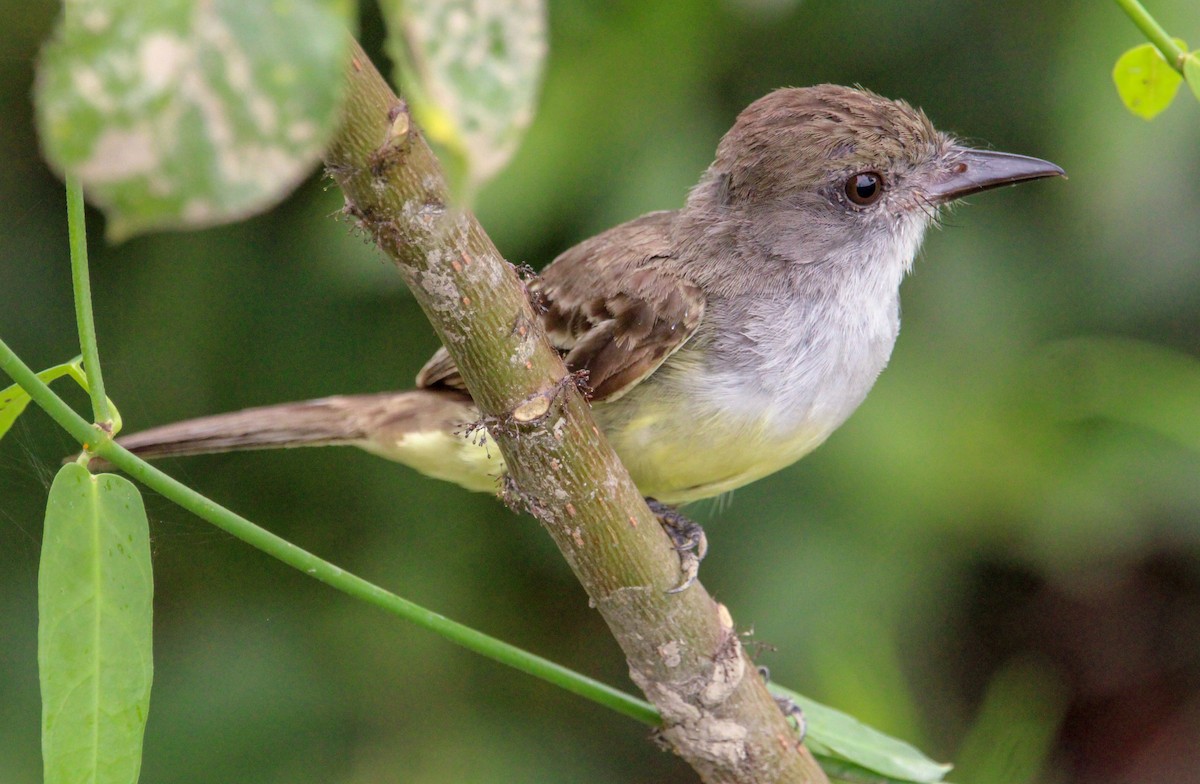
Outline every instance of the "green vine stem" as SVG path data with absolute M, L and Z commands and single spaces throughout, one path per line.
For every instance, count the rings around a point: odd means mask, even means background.
M 1187 54 L 1171 37 L 1166 31 L 1150 14 L 1138 0 L 1115 0 L 1151 43 L 1157 47 L 1171 66 L 1182 75 L 1184 62 Z
M 350 596 L 366 602 L 481 655 L 535 677 L 647 725 L 660 726 L 659 712 L 649 703 L 585 675 L 459 623 L 390 592 L 284 540 L 186 486 L 111 441 L 104 440 L 92 451 L 172 502 L 261 551 Z M 80 444 L 91 444 L 104 436 L 101 428 L 84 420 L 46 384 L 0 338 L 0 369 L 29 394 L 31 398 Z M 847 781 L 875 784 L 905 784 L 899 780 L 882 776 L 845 760 L 824 755 L 815 755 L 827 773 Z
M 82 186 L 76 175 L 66 175 L 68 227 L 74 298 L 83 365 L 88 381 L 88 386 L 95 422 L 101 426 L 99 438 L 94 438 L 89 446 L 112 436 L 112 415 L 105 393 L 101 370 L 92 308 L 84 211 L 84 200 Z
M 104 430 L 79 416 L 0 340 L 0 368 L 28 393 L 32 399 L 74 438 L 82 444 L 97 444 L 91 451 L 171 501 L 255 548 L 348 595 L 366 602 L 442 636 L 470 650 L 546 681 L 643 723 L 657 726 L 660 716 L 650 704 L 607 685 L 449 619 L 396 595 L 304 550 L 205 497 L 140 459 L 104 436 Z

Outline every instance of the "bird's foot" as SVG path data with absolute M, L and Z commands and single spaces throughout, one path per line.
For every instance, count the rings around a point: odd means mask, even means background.
M 707 539 L 702 527 L 673 508 L 652 498 L 647 498 L 646 502 L 670 538 L 679 554 L 683 578 L 679 585 L 669 590 L 668 593 L 678 593 L 684 591 L 696 581 L 700 564 L 708 549 Z
M 789 698 L 785 697 L 774 697 L 775 701 L 777 705 L 786 718 L 793 720 L 797 736 L 797 744 L 803 743 L 807 734 L 807 723 L 806 718 L 801 708 L 793 701 Z
M 807 722 L 803 711 L 791 698 L 774 696 L 774 700 L 786 719 L 794 720 L 795 728 L 798 736 L 797 743 L 803 743 L 807 734 Z M 770 683 L 770 674 L 768 668 L 759 666 L 758 671 L 765 683 Z

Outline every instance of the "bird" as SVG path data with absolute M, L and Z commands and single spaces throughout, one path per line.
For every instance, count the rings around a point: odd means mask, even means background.
M 926 233 L 946 204 L 991 188 L 1066 174 L 1058 165 L 1037 158 L 971 147 L 936 129 L 922 110 L 860 88 L 824 85 L 778 89 L 749 104 L 719 142 L 715 157 L 679 209 L 646 213 L 564 251 L 528 285 L 541 302 L 542 327 L 570 370 L 585 373 L 595 418 L 642 493 L 665 509 L 729 492 L 797 462 L 821 444 L 858 408 L 888 362 L 900 328 L 899 290 Z M 496 491 L 504 458 L 467 432 L 479 414 L 450 354 L 442 347 L 423 367 L 412 390 L 336 396 L 202 417 L 120 437 L 117 443 L 146 458 L 275 447 L 353 445 L 474 491 Z

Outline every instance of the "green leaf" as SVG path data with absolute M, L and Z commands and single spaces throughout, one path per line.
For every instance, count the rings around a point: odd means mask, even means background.
M 93 475 L 74 462 L 63 467 L 54 480 L 48 499 L 38 584 L 39 600 L 38 659 L 43 708 L 42 723 L 45 783 L 129 784 L 137 781 L 152 678 L 152 580 L 148 524 L 141 497 L 130 481 L 112 474 Z
M 265 3 L 240 0 L 91 0 L 69 3 L 51 43 L 42 52 L 35 91 L 39 130 L 45 152 L 56 169 L 78 173 L 89 199 L 107 212 L 109 237 L 117 239 L 152 229 L 200 227 L 238 219 L 277 203 L 312 169 L 335 126 L 352 0 L 274 0 Z
M 18 385 L 13 385 L 0 391 L 0 439 L 4 436 L 11 428 L 19 416 L 25 409 L 30 401 L 30 397 Z M 44 381 L 49 380 L 43 377 Z
M 1052 412 L 1062 418 L 1073 420 L 1102 418 L 1146 428 L 1200 453 L 1200 358 L 1132 339 L 1104 337 L 1071 339 L 1050 344 L 1032 368 L 1042 387 L 1050 396 L 1048 403 Z
M 1118 94 L 1128 109 L 1136 115 L 1150 120 L 1170 105 L 1178 89 L 1182 79 L 1153 44 L 1147 43 L 1128 50 L 1118 59 L 1112 74 Z M 1176 39 L 1182 48 L 1186 48 L 1181 40 Z
M 1184 76 L 1191 90 L 1198 101 L 1200 101 L 1200 50 L 1188 54 L 1184 61 L 1183 68 Z
M 769 688 L 772 693 L 789 698 L 803 711 L 807 724 L 807 744 L 814 753 L 839 757 L 888 778 L 930 784 L 940 783 L 952 766 L 934 761 L 909 744 L 884 734 L 842 712 L 771 683 Z
M 382 5 L 389 30 L 388 51 L 397 65 L 405 93 L 426 134 L 460 158 L 465 169 L 468 196 L 505 166 L 532 120 L 546 53 L 546 12 L 543 0 L 385 0 Z
M 30 397 L 17 384 L 0 390 L 0 438 L 3 438 L 30 401 Z M 83 371 L 80 356 L 70 361 L 42 371 L 36 375 L 44 382 L 49 383 L 58 378 L 68 376 L 74 379 L 85 391 L 89 390 L 86 377 Z M 110 399 L 109 404 L 114 422 L 114 433 L 119 432 L 121 425 L 120 414 Z

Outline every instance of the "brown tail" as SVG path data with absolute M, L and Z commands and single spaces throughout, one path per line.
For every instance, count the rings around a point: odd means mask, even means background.
M 307 401 L 266 406 L 173 423 L 118 438 L 116 442 L 135 454 L 147 458 L 182 456 L 242 450 L 331 445 L 355 445 L 379 452 L 379 446 L 391 442 L 409 432 L 439 429 L 451 430 L 474 417 L 472 403 L 466 394 L 448 390 L 412 390 L 362 395 L 336 396 Z M 92 469 L 107 468 L 105 460 L 93 459 Z

